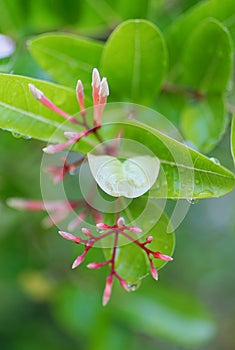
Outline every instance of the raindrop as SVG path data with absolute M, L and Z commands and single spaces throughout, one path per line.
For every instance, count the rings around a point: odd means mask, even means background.
M 15 132 L 12 132 L 12 136 L 16 138 L 20 138 L 24 136 L 23 135 L 19 133 Z
M 77 169 L 75 168 L 70 170 L 69 169 L 69 174 L 73 176 L 73 175 L 77 175 L 76 174 Z
M 96 227 L 96 232 L 100 234 L 101 234 L 105 231 L 102 229 L 100 229 Z
M 199 200 L 196 198 L 189 198 L 188 197 L 187 202 L 191 204 L 195 204 L 198 203 Z
M 127 287 L 128 285 L 128 291 L 132 292 L 135 291 L 140 287 L 141 281 L 138 281 L 134 283 L 128 283 Z
M 26 140 L 30 140 L 32 137 L 28 135 L 25 135 L 21 137 Z
M 214 163 L 220 165 L 220 161 L 216 158 L 212 157 L 209 159 Z

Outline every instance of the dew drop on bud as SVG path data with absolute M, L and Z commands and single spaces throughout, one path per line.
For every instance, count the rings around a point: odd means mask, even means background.
M 133 292 L 135 291 L 140 287 L 141 281 L 138 281 L 134 283 L 128 283 L 127 285 L 128 291 Z

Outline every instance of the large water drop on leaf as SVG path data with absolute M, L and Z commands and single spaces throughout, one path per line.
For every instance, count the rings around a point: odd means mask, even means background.
M 103 191 L 114 197 L 118 197 L 123 196 L 129 198 L 135 198 L 141 196 L 151 188 L 155 182 L 159 173 L 160 163 L 159 159 L 156 157 L 152 157 L 148 155 L 144 156 L 138 156 L 126 159 L 122 162 L 116 157 L 105 155 L 94 155 L 90 153 L 88 155 L 88 160 L 91 171 L 96 181 Z

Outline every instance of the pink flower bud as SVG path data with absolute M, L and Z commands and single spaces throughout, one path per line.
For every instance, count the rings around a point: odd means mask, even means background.
M 81 242 L 81 238 L 77 236 L 75 236 L 67 232 L 63 231 L 58 231 L 59 234 L 64 238 L 68 240 L 70 240 L 78 244 Z
M 168 261 L 172 261 L 173 259 L 173 258 L 167 255 L 163 254 L 162 254 L 159 252 L 156 252 L 152 253 L 154 257 L 162 260 Z
M 90 262 L 87 266 L 87 268 L 92 269 L 97 269 L 101 267 L 102 265 L 102 264 L 95 262 L 91 263 Z
M 41 100 L 44 95 L 42 91 L 38 89 L 32 84 L 28 84 L 29 89 L 34 98 L 38 100 Z
M 120 284 L 125 290 L 129 292 L 130 290 L 127 283 L 124 279 L 120 279 Z
M 84 260 L 84 255 L 80 255 L 82 256 L 78 256 L 73 263 L 72 268 L 73 269 L 80 265 Z
M 77 141 L 74 139 L 70 139 L 66 142 L 61 144 L 53 145 L 48 145 L 47 147 L 43 148 L 43 151 L 48 154 L 53 154 L 61 151 L 75 143 Z
M 134 233 L 141 233 L 142 231 L 142 229 L 136 226 L 131 226 L 127 229 L 130 229 L 128 230 Z
M 156 280 L 158 280 L 158 274 L 157 270 L 153 265 L 152 263 L 151 265 L 150 271 L 152 275 L 152 277 Z
M 152 242 L 153 238 L 153 236 L 148 236 L 146 239 L 146 244 L 148 244 Z
M 91 235 L 91 231 L 87 228 L 82 228 L 82 233 L 85 234 L 85 235 L 90 237 Z
M 100 84 L 100 77 L 99 72 L 97 68 L 94 68 L 92 74 L 92 87 L 95 88 L 99 88 Z
M 84 116 L 86 115 L 86 113 L 84 105 L 84 94 L 83 85 L 81 81 L 82 80 L 78 80 L 76 87 L 76 89 L 77 99 L 79 104 L 81 115 Z
M 117 223 L 118 228 L 121 228 L 125 226 L 125 219 L 123 217 L 119 217 L 119 220 L 118 218 L 116 225 Z
M 96 225 L 97 229 L 104 230 L 106 230 L 110 228 L 110 226 L 104 223 L 97 223 Z
M 102 305 L 105 306 L 106 306 L 109 301 L 109 300 L 111 296 L 112 288 L 113 278 L 110 274 L 110 276 L 108 276 L 106 280 L 106 284 L 103 296 Z
M 100 84 L 99 95 L 102 101 L 102 97 L 103 98 L 106 98 L 109 94 L 109 89 L 108 85 L 107 80 L 106 78 L 102 78 L 102 80 Z M 100 103 L 103 104 L 102 102 Z M 106 103 L 106 100 L 105 101 Z

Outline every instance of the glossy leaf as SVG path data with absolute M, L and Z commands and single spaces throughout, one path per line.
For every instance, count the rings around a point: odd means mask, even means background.
M 130 205 L 121 212 L 121 216 L 123 216 L 127 225 L 136 225 L 141 227 L 142 231 L 140 235 L 140 240 L 144 242 L 147 236 L 152 236 L 154 241 L 146 246 L 155 251 L 159 251 L 163 254 L 172 255 L 175 247 L 175 239 L 174 232 L 169 233 L 168 230 L 169 220 L 166 214 L 162 213 L 162 209 L 151 199 L 147 200 L 143 198 L 139 198 L 132 201 Z M 130 286 L 130 290 L 134 290 L 139 287 L 141 281 L 149 272 L 150 268 L 146 253 L 138 246 L 134 243 L 130 243 L 129 239 L 123 239 L 120 236 L 120 244 L 117 249 L 117 256 L 115 264 L 116 270 L 120 276 L 126 280 Z M 166 261 L 155 259 L 153 261 L 156 268 L 159 269 L 165 265 Z M 112 252 L 107 248 L 104 252 L 106 256 L 109 256 Z M 136 238 L 136 234 L 129 234 L 134 238 Z M 106 216 L 110 220 L 110 214 Z
M 164 39 L 159 29 L 149 22 L 142 20 L 130 20 L 123 23 L 115 29 L 109 38 L 104 48 L 101 63 L 102 74 L 108 77 L 109 85 L 110 83 L 111 98 L 116 101 L 128 100 L 133 102 L 144 103 L 151 101 L 160 88 L 166 72 L 167 56 Z
M 69 130 L 69 126 L 64 127 L 64 119 L 48 109 L 35 99 L 29 91 L 28 84 L 31 83 L 44 92 L 46 96 L 50 98 L 57 106 L 65 110 L 69 113 L 73 114 L 78 111 L 78 107 L 74 91 L 68 88 L 30 78 L 19 76 L 0 74 L 0 128 L 5 129 L 17 134 L 38 139 L 45 141 L 51 139 L 51 141 L 56 143 L 66 141 L 62 132 Z
M 138 142 L 143 139 L 146 147 L 153 152 L 160 161 L 161 166 L 159 175 L 156 182 L 150 190 L 150 196 L 157 198 L 198 198 L 219 197 L 232 190 L 235 185 L 235 177 L 230 171 L 212 161 L 203 155 L 180 143 L 155 129 L 148 127 L 147 125 L 126 119 L 126 121 L 110 125 L 104 125 L 101 131 L 101 133 L 106 140 L 108 138 L 113 139 L 122 129 L 122 138 L 134 140 Z
M 121 130 L 123 139 L 133 140 L 138 143 L 144 140 L 144 144 L 161 162 L 160 172 L 157 181 L 151 189 L 151 196 L 161 198 L 204 198 L 221 196 L 232 190 L 235 185 L 234 175 L 228 170 L 219 165 L 214 163 L 204 156 L 194 151 L 163 133 L 143 123 L 143 118 L 147 120 L 141 107 L 139 115 L 137 105 L 135 115 L 130 119 L 130 111 L 127 105 L 110 105 L 106 110 L 103 120 L 103 125 L 99 132 L 101 137 L 105 140 L 115 139 Z M 39 88 L 60 107 L 73 114 L 77 107 L 77 103 L 72 91 L 66 88 L 24 77 L 2 74 L 0 78 L 1 82 L 0 103 L 1 116 L 0 121 L 0 127 L 19 134 L 54 143 L 65 142 L 64 131 L 79 130 L 77 126 L 67 123 L 63 123 L 64 119 L 47 109 L 32 97 L 28 90 L 28 83 L 33 83 Z M 82 139 L 75 148 L 83 154 L 91 151 L 100 142 L 91 137 Z M 92 109 L 89 115 L 92 119 Z M 128 106 L 133 110 L 132 105 Z
M 233 118 L 231 129 L 231 150 L 234 162 L 235 164 L 235 115 Z
M 183 83 L 187 86 L 205 93 L 219 93 L 225 91 L 230 80 L 233 68 L 233 44 L 229 33 L 227 29 L 217 21 L 213 19 L 208 19 L 201 22 L 192 33 L 183 50 L 182 62 L 184 67 L 183 74 Z
M 167 42 L 169 50 L 169 55 L 171 71 L 171 79 L 172 77 L 175 81 L 181 72 L 181 59 L 184 47 L 190 39 L 191 35 L 195 28 L 197 28 L 200 22 L 208 18 L 214 18 L 223 23 L 229 30 L 231 34 L 234 44 L 235 42 L 235 21 L 234 17 L 235 9 L 235 2 L 232 0 L 226 0 L 226 5 L 220 0 L 208 0 L 210 1 L 201 2 L 191 8 L 174 22 L 169 29 L 167 35 Z
M 96 181 L 103 191 L 114 197 L 118 197 L 123 196 L 129 198 L 135 198 L 141 196 L 151 188 L 158 176 L 160 164 L 158 158 L 147 156 L 141 156 L 129 158 L 122 162 L 116 157 L 105 155 L 93 155 L 92 153 L 88 153 L 88 160 L 91 171 Z
M 91 84 L 91 73 L 93 68 L 99 66 L 99 64 L 103 48 L 103 44 L 101 42 L 69 34 L 62 34 L 52 33 L 50 34 L 44 34 L 29 41 L 28 45 L 31 53 L 36 60 L 44 70 L 52 76 L 55 81 L 64 85 L 73 86 L 75 87 L 78 79 L 82 80 L 85 85 L 85 89 L 90 88 Z
M 142 333 L 154 337 L 158 336 L 188 348 L 195 346 L 199 346 L 209 341 L 215 335 L 216 329 L 215 323 L 206 308 L 194 297 L 188 294 L 184 291 L 173 288 L 165 287 L 161 283 L 155 288 L 149 289 L 148 294 L 144 295 L 139 293 L 132 294 L 131 296 L 123 296 L 122 303 L 117 304 L 119 318 L 121 322 L 134 329 L 140 329 Z
M 201 101 L 195 102 L 185 107 L 182 112 L 181 121 L 181 129 L 186 140 L 187 140 L 194 144 L 196 148 L 204 153 L 206 153 L 213 149 L 220 139 L 225 129 L 227 119 L 225 110 L 224 99 L 220 96 L 215 95 L 211 95 Z

